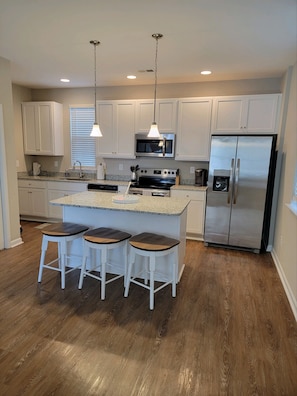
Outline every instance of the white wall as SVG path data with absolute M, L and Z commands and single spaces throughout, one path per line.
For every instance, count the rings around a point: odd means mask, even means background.
M 297 216 L 286 206 L 292 199 L 295 170 L 297 165 L 297 115 L 296 111 L 297 107 L 297 63 L 293 66 L 288 96 L 287 116 L 285 122 L 283 140 L 283 153 L 281 173 L 281 180 L 279 192 L 275 233 L 274 242 L 273 257 L 277 267 L 296 319 L 297 321 Z
M 18 197 L 15 150 L 14 129 L 13 104 L 12 95 L 12 89 L 10 71 L 10 63 L 5 59 L 0 57 L 0 104 L 2 104 L 3 114 L 3 125 L 4 133 L 3 140 L 5 144 L 5 147 L 0 147 L 0 154 L 5 152 L 6 170 L 5 177 L 1 178 L 1 183 L 2 193 L 5 195 L 9 196 L 9 200 L 3 200 L 3 195 L 2 196 L 2 206 L 5 205 L 4 209 L 5 217 L 3 216 L 4 223 L 5 243 L 6 248 L 12 247 L 22 243 L 20 236 L 20 229 L 19 212 Z

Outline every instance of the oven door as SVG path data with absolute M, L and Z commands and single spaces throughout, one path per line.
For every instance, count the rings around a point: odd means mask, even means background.
M 161 138 L 150 138 L 145 134 L 135 134 L 135 156 L 160 157 L 169 157 L 173 158 L 175 154 L 175 134 L 161 134 Z

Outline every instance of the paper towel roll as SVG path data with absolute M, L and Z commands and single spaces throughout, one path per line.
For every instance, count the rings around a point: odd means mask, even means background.
M 105 164 L 101 163 L 97 165 L 97 180 L 104 180 L 105 178 L 105 172 L 104 165 Z

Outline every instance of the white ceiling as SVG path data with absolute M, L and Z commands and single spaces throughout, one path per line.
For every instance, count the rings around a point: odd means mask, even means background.
M 154 74 L 140 71 L 154 68 L 155 49 L 156 41 L 150 36 L 154 33 L 161 33 L 165 36 L 159 40 L 158 71 L 158 83 L 172 83 L 231 80 L 282 76 L 289 66 L 296 62 L 297 40 L 296 33 L 297 9 L 297 0 L 79 0 L 0 0 L 0 56 L 10 60 L 11 64 L 12 81 L 17 84 L 34 88 L 63 87 L 88 87 L 94 85 L 94 47 L 88 42 L 95 39 L 101 42 L 97 49 L 97 86 L 137 85 L 154 84 Z M 200 75 L 200 70 L 209 69 L 213 71 L 213 75 L 204 77 Z M 59 81 L 61 77 L 67 77 L 72 81 L 67 85 Z M 138 78 L 132 81 L 125 78 L 129 74 L 135 74 Z

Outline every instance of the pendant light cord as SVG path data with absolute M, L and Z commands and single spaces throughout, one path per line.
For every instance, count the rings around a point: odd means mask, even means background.
M 97 81 L 96 77 L 97 63 L 96 48 L 100 43 L 100 42 L 96 40 L 93 40 L 89 42 L 94 45 L 94 96 L 95 104 L 94 102 L 95 118 L 95 124 L 97 124 L 96 106 L 96 100 L 97 96 L 96 93 Z
M 154 97 L 154 118 L 153 120 L 155 124 L 156 122 L 156 106 L 157 88 L 157 65 L 158 47 L 158 36 L 156 39 L 156 44 L 155 61 L 155 80 Z
M 156 43 L 155 60 L 155 80 L 154 97 L 154 117 L 153 122 L 156 123 L 156 107 L 157 89 L 157 72 L 158 64 L 157 66 L 158 52 L 158 40 L 163 37 L 163 35 L 159 33 L 157 33 L 152 35 L 152 37 L 156 39 Z

